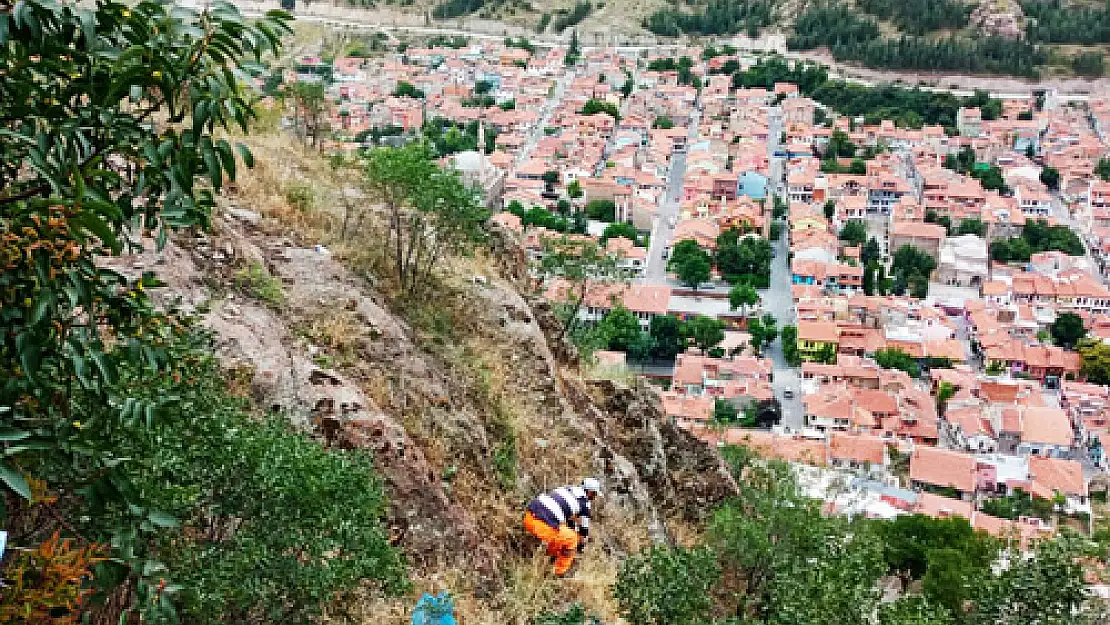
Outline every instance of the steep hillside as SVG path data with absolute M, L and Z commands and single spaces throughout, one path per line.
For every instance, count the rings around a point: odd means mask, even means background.
M 340 192 L 322 158 L 277 138 L 254 141 L 258 168 L 244 175 L 211 233 L 181 237 L 162 254 L 126 261 L 133 270 L 155 262 L 175 293 L 204 313 L 205 322 L 217 333 L 221 356 L 259 409 L 283 412 L 331 446 L 372 448 L 390 498 L 389 528 L 409 558 L 417 591 L 452 588 L 476 618 L 467 622 L 524 623 L 550 605 L 577 599 L 599 614 L 614 614 L 607 591 L 621 557 L 650 543 L 682 537 L 733 489 L 714 452 L 665 421 L 651 389 L 584 380 L 567 357 L 568 347 L 547 342 L 554 322 L 549 308 L 523 293 L 522 254 L 511 237 L 496 232 L 489 251 L 448 265 L 431 301 L 402 303 L 380 290 L 369 250 L 372 234 L 338 240 Z M 519 524 L 523 506 L 536 491 L 577 480 L 584 475 L 601 475 L 606 491 L 597 524 L 596 539 L 583 560 L 578 578 L 562 584 L 546 578 Z M 383 609 L 399 616 L 410 599 L 358 604 L 365 623 L 378 623 Z M 361 225 L 363 233 L 372 231 L 373 215 Z

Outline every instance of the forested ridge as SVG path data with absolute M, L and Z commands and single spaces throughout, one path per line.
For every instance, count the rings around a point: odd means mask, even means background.
M 811 7 L 799 16 L 794 26 L 794 34 L 788 41 L 788 48 L 799 50 L 827 47 L 837 61 L 856 61 L 870 67 L 930 71 L 948 71 L 1036 76 L 1038 67 L 1048 59 L 1044 52 L 1033 44 L 993 36 L 970 38 L 951 36 L 937 38 L 909 35 L 882 37 L 877 23 L 871 17 L 861 17 L 857 11 L 841 3 L 828 3 Z
M 790 49 L 799 50 L 828 48 L 835 59 L 881 69 L 1014 75 L 1034 78 L 1048 62 L 1072 68 L 1078 75 L 1100 76 L 1103 65 L 1099 51 L 1054 56 L 1049 48 L 1055 44 L 1097 45 L 1110 42 L 1110 4 L 1075 4 L 1057 0 L 1021 0 L 1026 16 L 1026 38 L 1014 39 L 975 30 L 969 20 L 976 3 L 955 0 L 811 0 L 786 10 L 782 0 L 712 0 L 657 10 L 644 21 L 645 28 L 660 36 L 677 36 L 681 34 L 716 35 L 743 33 L 755 37 L 766 27 L 785 27 Z M 884 31 L 882 24 L 888 25 L 894 32 Z

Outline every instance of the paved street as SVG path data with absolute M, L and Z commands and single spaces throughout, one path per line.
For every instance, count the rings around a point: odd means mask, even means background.
M 542 136 L 554 110 L 562 100 L 566 88 L 573 79 L 575 74 L 572 68 L 568 68 L 564 74 L 560 77 L 551 96 L 546 101 L 539 121 L 528 136 L 525 144 L 519 151 L 514 165 L 518 167 L 530 159 L 531 153 Z
M 686 153 L 677 153 L 672 156 L 667 181 L 667 187 L 654 222 L 651 236 L 646 268 L 642 279 L 645 284 L 667 284 L 666 261 L 663 257 L 664 250 L 670 246 L 674 231 L 670 226 L 672 217 L 677 221 L 682 191 L 682 183 L 686 167 Z
M 780 239 L 772 243 L 777 253 L 772 262 L 770 288 L 760 293 L 764 311 L 774 315 L 780 329 L 785 325 L 796 325 L 796 319 L 792 301 L 790 272 L 788 257 L 789 248 L 784 233 Z M 783 411 L 782 425 L 796 429 L 803 427 L 804 410 L 801 399 L 800 378 L 798 370 L 788 365 L 783 354 L 781 341 L 777 340 L 764 354 L 772 360 L 774 373 L 773 388 L 782 405 Z M 786 389 L 793 391 L 793 398 L 788 399 L 783 396 Z

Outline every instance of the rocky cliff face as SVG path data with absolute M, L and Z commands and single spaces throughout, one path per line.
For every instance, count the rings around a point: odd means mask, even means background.
M 583 381 L 576 372 L 573 348 L 554 341 L 556 322 L 546 303 L 525 297 L 519 290 L 527 286 L 522 253 L 513 238 L 498 234 L 486 260 L 449 273 L 433 300 L 397 314 L 373 286 L 372 277 L 352 272 L 339 255 L 298 241 L 265 215 L 242 210 L 223 214 L 210 234 L 180 237 L 164 251 L 125 259 L 132 270 L 154 265 L 184 305 L 200 311 L 214 332 L 232 378 L 261 410 L 280 411 L 298 426 L 316 434 L 325 445 L 371 449 L 392 502 L 388 523 L 396 542 L 409 556 L 417 577 L 448 569 L 474 572 L 473 588 L 497 589 L 501 569 L 531 552 L 519 523 L 522 507 L 536 492 L 593 475 L 601 476 L 606 492 L 598 516 L 596 535 L 606 554 L 619 556 L 642 546 L 645 540 L 668 541 L 676 527 L 696 523 L 735 488 L 715 452 L 665 421 L 655 392 L 647 386 Z

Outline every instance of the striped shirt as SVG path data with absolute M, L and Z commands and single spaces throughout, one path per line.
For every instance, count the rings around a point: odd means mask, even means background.
M 573 528 L 577 525 L 577 531 L 583 539 L 588 538 L 591 509 L 591 503 L 584 489 L 580 486 L 565 486 L 540 495 L 531 501 L 526 509 L 537 518 L 555 529 L 564 524 Z

